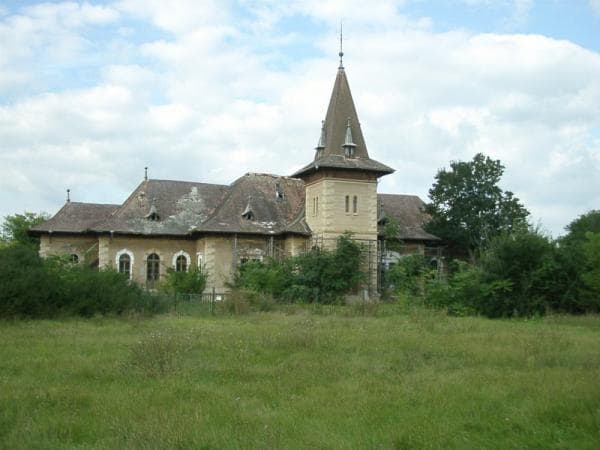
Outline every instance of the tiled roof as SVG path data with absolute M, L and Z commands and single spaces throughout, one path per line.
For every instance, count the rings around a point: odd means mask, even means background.
M 120 208 L 104 221 L 98 224 L 94 229 L 99 232 L 110 231 L 129 234 L 184 235 L 188 234 L 195 230 L 199 224 L 208 219 L 216 210 L 229 190 L 228 186 L 222 185 L 181 181 L 151 179 L 141 183 L 123 204 Z
M 288 232 L 304 234 L 311 234 L 304 220 L 304 184 L 301 180 L 293 178 L 267 174 L 248 173 L 234 182 L 223 202 L 214 216 L 198 227 L 200 231 L 270 234 L 278 234 Z
M 95 228 L 97 224 L 103 221 L 115 211 L 119 208 L 119 205 L 107 204 L 100 204 L 76 202 L 67 202 L 54 216 L 45 222 L 31 228 L 31 233 L 36 234 L 47 232 L 63 232 L 80 233 L 88 231 Z
M 32 233 L 57 232 L 110 232 L 124 234 L 172 236 L 189 236 L 194 233 L 246 233 L 274 235 L 284 233 L 311 234 L 304 220 L 304 184 L 301 180 L 280 176 L 261 174 L 247 174 L 228 186 L 212 184 L 165 180 L 144 180 L 122 205 L 105 205 L 69 202 L 51 219 L 33 228 Z M 241 215 L 248 207 L 252 213 L 246 219 Z
M 379 234 L 382 235 L 384 231 L 385 219 L 390 217 L 398 221 L 400 232 L 399 239 L 406 240 L 424 240 L 439 241 L 439 238 L 423 230 L 423 226 L 428 220 L 428 216 L 423 209 L 425 204 L 418 196 L 412 195 L 388 194 L 378 194 L 378 212 Z
M 325 144 L 321 151 L 317 151 L 314 161 L 296 172 L 291 176 L 301 176 L 319 169 L 319 167 L 369 171 L 383 175 L 393 173 L 393 169 L 377 161 L 370 159 L 346 75 L 345 70 L 341 66 L 337 74 L 323 127 L 322 134 L 319 145 Z M 348 125 L 350 129 L 350 134 L 354 145 L 354 156 L 350 157 L 345 155 L 343 147 L 346 140 Z
M 321 168 L 334 168 L 375 172 L 381 174 L 388 174 L 393 172 L 394 170 L 387 166 L 372 159 L 359 157 L 351 158 L 347 158 L 342 155 L 328 155 L 313 161 L 296 172 L 292 176 L 299 176 L 313 172 Z

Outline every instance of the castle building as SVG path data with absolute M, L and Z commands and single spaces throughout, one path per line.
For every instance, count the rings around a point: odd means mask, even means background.
M 367 287 L 370 295 L 376 295 L 383 266 L 404 254 L 424 254 L 428 248 L 438 246 L 440 239 L 422 230 L 427 216 L 422 212 L 423 202 L 415 195 L 377 194 L 378 179 L 395 171 L 388 166 L 370 158 L 341 59 L 313 160 L 291 176 L 247 173 L 229 185 L 223 185 L 184 181 L 144 179 L 123 204 L 103 204 L 68 202 L 50 219 L 29 232 L 41 238 L 41 256 L 68 255 L 73 261 L 102 268 L 109 267 L 124 273 L 136 282 L 151 288 L 171 269 L 183 271 L 199 266 L 208 272 L 208 288 L 222 292 L 239 266 L 246 261 L 297 255 L 315 246 L 326 247 L 334 245 L 336 238 L 348 230 L 368 251 L 367 265 L 371 275 Z M 393 254 L 384 251 L 384 225 L 391 217 L 398 222 L 402 250 Z

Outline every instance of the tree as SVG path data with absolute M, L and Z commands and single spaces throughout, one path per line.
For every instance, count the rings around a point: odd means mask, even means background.
M 580 244 L 586 241 L 586 235 L 588 232 L 595 233 L 600 233 L 600 210 L 591 210 L 584 214 L 583 214 L 574 220 L 565 227 L 568 233 L 561 239 L 561 245 L 565 245 Z
M 1 236 L 0 240 L 4 242 L 10 242 L 35 247 L 39 247 L 39 238 L 30 236 L 27 233 L 30 228 L 34 226 L 42 223 L 49 219 L 50 216 L 45 212 L 39 213 L 25 212 L 21 214 L 10 215 L 5 217 L 1 229 Z
M 585 234 L 586 240 L 582 246 L 583 253 L 585 257 L 584 267 L 581 276 L 583 282 L 583 286 L 581 290 L 581 300 L 587 307 L 587 311 L 592 310 L 596 311 L 600 310 L 600 233 L 593 233 L 589 231 Z
M 580 216 L 564 228 L 569 232 L 559 239 L 558 258 L 559 256 L 560 275 L 565 281 L 565 293 L 563 304 L 567 306 L 560 309 L 572 312 L 595 312 L 600 310 L 600 272 L 598 268 L 600 264 L 600 210 L 592 210 Z
M 499 160 L 493 160 L 479 152 L 470 162 L 456 161 L 450 163 L 450 170 L 443 169 L 439 170 L 429 194 L 431 201 L 426 207 L 426 212 L 431 216 L 431 220 L 426 227 L 428 231 L 466 251 L 473 261 L 477 251 L 490 241 L 490 239 L 502 232 L 526 228 L 529 213 L 511 191 L 502 191 L 498 185 L 504 171 L 504 167 Z

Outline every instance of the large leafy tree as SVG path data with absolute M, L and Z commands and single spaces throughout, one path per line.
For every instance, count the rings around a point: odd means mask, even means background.
M 5 217 L 1 227 L 0 241 L 4 243 L 13 243 L 35 247 L 39 247 L 39 238 L 29 236 L 27 232 L 30 228 L 49 219 L 49 215 L 43 212 L 39 213 L 25 212 L 21 214 L 10 215 Z
M 591 210 L 586 213 L 581 215 L 566 226 L 567 233 L 561 240 L 561 245 L 576 245 L 585 242 L 587 233 L 600 233 L 600 210 Z
M 439 170 L 429 194 L 431 201 L 425 209 L 432 218 L 427 227 L 428 231 L 464 250 L 473 260 L 476 252 L 502 231 L 507 232 L 526 227 L 526 220 L 529 213 L 512 192 L 502 190 L 498 185 L 504 171 L 504 167 L 499 160 L 494 160 L 480 153 L 474 156 L 472 160 L 467 162 L 459 161 L 451 162 L 449 170 L 443 169 Z

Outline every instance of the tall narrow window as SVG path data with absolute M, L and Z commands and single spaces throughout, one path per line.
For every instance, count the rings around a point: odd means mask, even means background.
M 160 257 L 155 253 L 151 253 L 147 258 L 147 283 L 150 288 L 154 287 L 155 282 L 159 279 L 159 273 Z
M 350 197 L 351 196 L 347 195 L 345 197 L 345 212 L 348 213 L 350 212 Z
M 358 201 L 357 196 L 353 196 L 353 213 L 356 214 L 357 214 Z
M 179 255 L 176 260 L 175 268 L 177 272 L 186 272 L 187 270 L 187 260 L 185 256 L 183 255 Z
M 317 195 L 316 200 L 316 215 L 318 215 L 319 205 L 319 198 Z
M 131 258 L 128 254 L 124 253 L 119 256 L 119 262 L 118 268 L 119 272 L 125 274 L 129 279 L 131 276 Z

